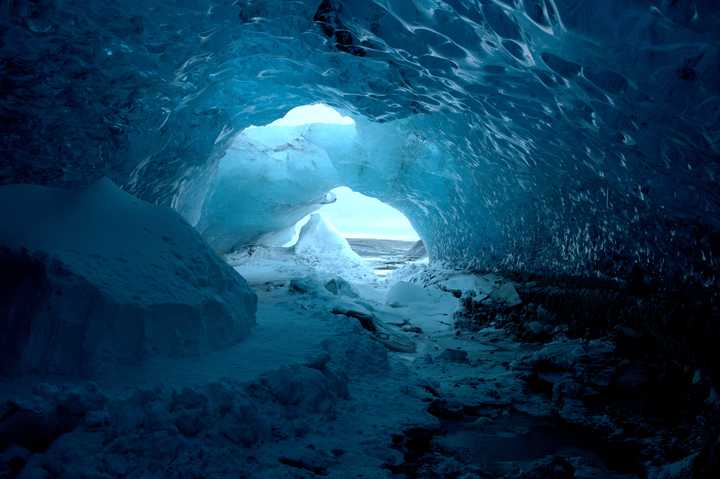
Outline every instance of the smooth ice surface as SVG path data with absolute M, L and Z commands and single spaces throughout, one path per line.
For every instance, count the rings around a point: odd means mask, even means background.
M 31 185 L 8 185 L 0 187 L 0 273 L 2 288 L 0 305 L 2 373 L 27 372 L 89 373 L 103 367 L 113 367 L 119 362 L 136 362 L 152 354 L 180 355 L 210 350 L 233 343 L 247 335 L 254 323 L 256 297 L 243 279 L 207 247 L 200 236 L 174 211 L 139 200 L 117 188 L 110 180 L 102 179 L 87 188 L 75 191 Z
M 720 94 L 720 18 L 716 1 L 449 0 L 445 1 L 286 0 L 167 2 L 69 0 L 40 7 L 23 2 L 6 3 L 0 16 L 3 106 L 1 181 L 84 185 L 104 174 L 146 200 L 173 206 L 194 224 L 198 222 L 219 251 L 298 221 L 334 186 L 345 185 L 397 207 L 410 218 L 434 258 L 513 268 L 589 274 L 627 272 L 632 262 L 651 272 L 691 274 L 712 282 L 717 268 L 720 203 L 718 198 Z M 323 102 L 354 118 L 361 147 L 349 152 L 336 144 L 323 149 L 339 174 L 334 177 L 313 138 L 268 147 L 266 152 L 236 145 L 237 135 L 247 126 L 267 124 L 297 106 Z M 273 158 L 280 166 L 265 182 L 243 183 L 236 154 Z M 293 181 L 311 175 L 313 184 L 300 193 Z M 229 218 L 230 232 L 218 231 L 215 217 Z M 299 167 L 286 165 L 287 157 L 300 157 Z M 317 167 L 306 163 L 308 154 L 320 159 Z M 267 200 L 276 210 L 264 210 Z

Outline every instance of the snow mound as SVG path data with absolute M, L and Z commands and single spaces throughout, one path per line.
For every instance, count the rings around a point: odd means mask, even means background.
M 143 202 L 122 191 L 106 178 L 83 190 L 73 191 L 30 185 L 10 185 L 0 188 L 0 279 L 0 365 L 0 373 L 45 372 L 90 374 L 119 362 L 136 362 L 148 354 L 186 354 L 217 348 L 238 340 L 247 334 L 254 323 L 256 297 L 243 278 L 211 251 L 196 231 L 172 210 Z
M 350 261 L 362 261 L 357 253 L 354 252 L 349 244 L 331 224 L 326 221 L 322 215 L 318 213 L 314 213 L 300 231 L 300 235 L 294 249 L 297 254 L 307 256 L 338 256 L 343 257 Z
M 321 214 L 314 212 L 300 231 L 299 238 L 293 249 L 295 255 L 312 265 L 322 272 L 342 277 L 348 281 L 368 279 L 373 280 L 375 276 L 367 264 L 352 248 L 345 238 L 344 239 L 331 223 L 327 222 Z

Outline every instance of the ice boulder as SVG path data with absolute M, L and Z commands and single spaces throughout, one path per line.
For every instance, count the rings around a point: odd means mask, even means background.
M 150 354 L 176 355 L 201 352 L 234 342 L 247 335 L 254 323 L 256 296 L 241 277 L 209 248 L 197 232 L 172 210 L 141 201 L 119 189 L 106 178 L 82 190 L 74 191 L 30 185 L 7 185 L 0 188 L 0 303 L 0 373 L 44 372 L 78 374 L 92 374 L 118 363 L 133 363 Z

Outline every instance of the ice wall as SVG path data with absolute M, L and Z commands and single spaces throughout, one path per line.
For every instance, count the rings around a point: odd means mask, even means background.
M 384 136 L 397 150 L 380 167 L 372 148 L 363 162 L 354 157 L 336 170 L 355 170 L 359 177 L 352 188 L 397 206 L 414 221 L 436 258 L 563 272 L 611 272 L 637 262 L 649 271 L 699 274 L 710 281 L 717 270 L 719 201 L 717 187 L 720 153 L 719 8 L 713 0 L 443 0 L 309 0 L 199 1 L 195 2 L 63 0 L 39 3 L 14 1 L 0 5 L 0 61 L 2 84 L 0 181 L 82 185 L 105 173 L 141 198 L 175 207 L 195 224 L 217 174 L 217 163 L 237 133 L 248 125 L 268 123 L 296 105 L 322 101 L 350 113 Z M 395 168 L 391 193 L 361 171 Z M 416 167 L 416 147 L 428 153 L 423 167 Z

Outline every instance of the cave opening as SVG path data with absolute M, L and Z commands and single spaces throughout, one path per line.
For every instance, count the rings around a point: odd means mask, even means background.
M 381 144 L 389 128 L 365 128 L 361 136 L 355 119 L 323 103 L 313 103 L 292 108 L 282 117 L 264 125 L 251 125 L 237 134 L 219 162 L 217 176 L 209 191 L 198 229 L 219 252 L 238 258 L 243 251 L 253 252 L 259 248 L 271 248 L 288 262 L 296 261 L 302 250 L 306 256 L 312 251 L 312 259 L 340 276 L 357 281 L 374 279 L 358 272 L 363 264 L 381 278 L 408 262 L 428 262 L 428 255 L 424 243 L 408 217 L 388 202 L 402 202 L 402 196 L 387 190 L 383 171 L 373 171 L 374 163 L 381 163 L 383 151 L 370 158 L 366 145 Z M 295 255 L 285 255 L 281 248 Z M 302 234 L 313 230 L 303 239 Z
M 264 236 L 262 243 L 291 248 L 298 242 L 302 229 L 310 220 L 312 215 L 318 215 L 326 225 L 328 234 L 335 236 L 337 241 L 346 241 L 354 252 L 358 254 L 379 277 L 384 277 L 391 272 L 409 262 L 427 263 L 429 258 L 423 242 L 407 217 L 400 211 L 375 198 L 354 191 L 346 185 L 332 189 L 326 196 L 327 201 L 314 212 L 304 217 L 290 228 L 277 234 L 275 233 Z

